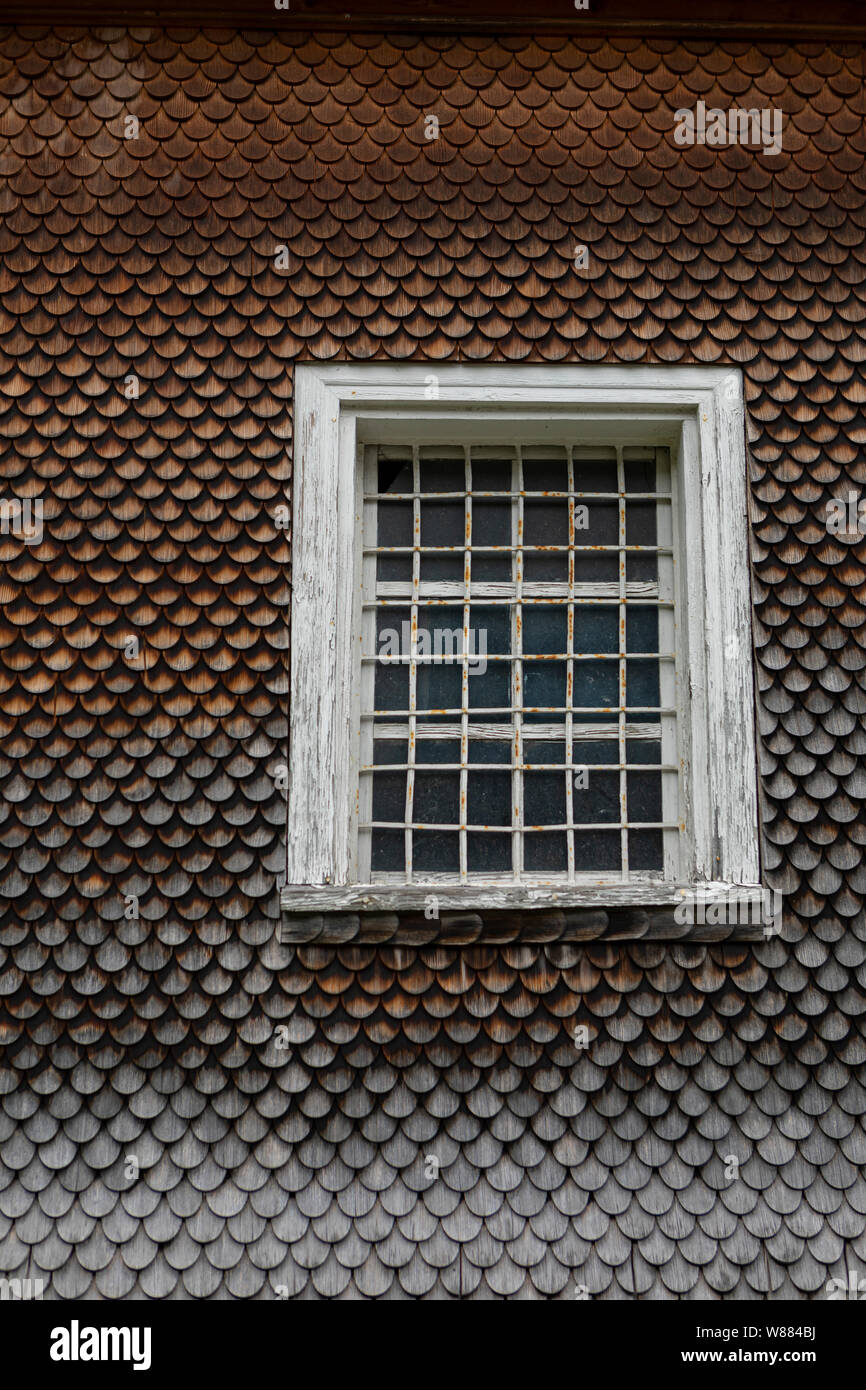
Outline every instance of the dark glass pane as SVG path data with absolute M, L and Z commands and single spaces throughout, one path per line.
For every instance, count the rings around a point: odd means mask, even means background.
M 459 873 L 459 834 L 455 832 L 417 830 L 413 831 L 413 869 L 420 873 Z
M 416 751 L 415 756 L 416 764 L 460 764 L 460 744 L 459 740 L 431 739 L 419 739 L 416 744 Z
M 399 822 L 403 824 L 405 816 L 406 771 L 398 772 L 377 772 L 373 776 L 372 817 L 373 821 Z
M 658 652 L 659 631 L 658 610 L 651 607 L 626 607 L 626 644 L 629 652 Z
M 660 702 L 659 683 L 659 668 L 657 660 L 627 660 L 626 667 L 627 705 L 631 707 L 658 706 Z M 641 716 L 641 722 L 658 722 L 659 714 L 646 714 Z
M 656 522 L 656 503 L 652 501 L 628 502 L 626 512 L 626 540 L 629 545 L 655 545 L 657 537 Z M 658 573 L 658 560 L 655 551 L 647 554 L 633 553 L 627 554 L 626 567 L 626 580 L 656 580 Z
M 575 663 L 573 668 L 574 680 L 572 708 L 576 710 L 582 707 L 618 707 L 618 672 L 619 662 L 615 660 L 601 660 L 596 662 L 583 662 Z
M 663 832 L 658 830 L 629 831 L 629 867 L 634 870 L 663 870 Z
M 564 654 L 567 649 L 567 608 L 551 605 L 526 605 L 522 608 L 523 626 L 523 654 Z
M 524 822 L 525 826 L 540 825 L 563 825 L 567 823 L 566 803 L 565 774 L 561 772 L 526 773 L 523 780 Z
M 568 551 L 564 550 L 559 552 L 550 552 L 544 553 L 536 552 L 524 553 L 523 579 L 527 583 L 568 583 Z
M 575 782 L 573 786 L 573 822 L 577 824 L 620 822 L 619 771 L 612 772 L 593 770 L 590 764 L 586 764 L 589 768 L 588 783 L 587 787 L 582 787 Z
M 462 697 L 462 670 L 459 665 L 449 664 L 422 664 L 417 665 L 416 684 L 416 707 L 419 711 L 426 710 L 460 709 Z
M 420 554 L 419 582 L 436 584 L 447 582 L 463 583 L 465 564 L 464 552 L 459 549 L 447 554 Z
M 432 457 L 426 457 L 422 454 L 420 462 L 420 484 L 419 491 L 427 493 L 432 492 L 465 492 L 465 464 L 463 458 L 443 459 Z
M 655 822 L 662 820 L 662 777 L 660 772 L 628 772 L 627 780 L 628 820 L 634 822 Z
M 507 606 L 483 606 L 474 603 L 470 609 L 470 622 L 475 634 L 475 652 L 481 654 L 486 650 L 487 654 L 509 654 L 511 649 L 511 609 Z
M 467 870 L 471 873 L 501 873 L 510 872 L 512 868 L 512 843 L 511 836 L 507 834 L 489 834 L 474 832 L 467 832 Z
M 413 507 L 410 501 L 391 502 L 379 501 L 377 518 L 377 547 L 398 546 L 411 546 L 413 542 Z
M 524 505 L 524 545 L 529 546 L 567 546 L 569 542 L 568 523 L 568 505 L 566 501 L 547 501 L 528 499 Z M 556 553 L 524 553 L 524 578 L 526 582 L 568 582 L 568 555 L 566 550 Z
M 584 741 L 574 741 L 573 746 L 572 760 L 574 764 L 590 766 L 596 764 L 618 764 L 619 760 L 618 747 L 618 741 L 604 741 L 586 740 Z
M 480 498 L 473 498 L 472 507 L 472 545 L 510 546 L 512 533 L 512 503 L 507 500 L 492 500 Z
M 400 664 L 399 658 L 409 655 L 411 643 L 411 609 L 407 607 L 389 607 L 376 610 L 376 643 L 374 655 L 382 657 L 382 665 L 396 666 Z
M 472 772 L 468 778 L 467 803 L 467 823 L 475 825 L 490 826 L 499 825 L 506 826 L 512 823 L 511 804 L 511 772 Z
M 524 688 L 523 703 L 526 708 L 551 706 L 564 707 L 566 700 L 567 676 L 567 666 L 565 662 L 530 662 L 523 664 L 523 678 Z M 549 722 L 549 719 L 540 719 L 530 714 L 527 718 L 528 722 Z
M 405 868 L 405 836 L 403 831 L 374 828 L 371 833 L 371 867 L 373 871 L 386 872 L 402 872 Z
M 464 639 L 462 606 L 449 606 L 429 605 L 418 608 L 418 657 L 428 662 L 431 658 L 435 664 L 445 664 L 462 666 Z
M 480 553 L 473 551 L 471 561 L 471 576 L 472 582 L 483 583 L 510 583 L 513 578 L 513 561 L 511 552 L 500 554 Z
M 407 711 L 409 698 L 409 674 L 408 665 L 377 665 L 375 673 L 374 692 L 374 708 L 383 711 Z
M 396 630 L 398 637 L 403 637 L 403 624 L 409 624 L 411 617 L 411 608 L 408 603 L 392 604 L 384 607 L 377 608 L 376 615 L 377 647 L 381 648 L 382 641 L 380 636 L 382 632 Z M 405 635 L 408 641 L 408 631 Z
M 409 553 L 399 555 L 377 555 L 376 576 L 378 582 L 407 583 L 412 583 L 412 557 Z
M 615 459 L 584 460 L 574 457 L 573 465 L 574 488 L 576 492 L 607 492 L 614 493 L 618 492 L 617 479 L 617 467 Z
M 574 544 L 579 545 L 587 543 L 589 539 L 588 535 L 591 522 L 590 508 L 593 500 L 588 500 L 575 501 L 573 505 L 573 518 Z
M 502 740 L 477 740 L 473 739 L 468 742 L 468 762 L 472 764 L 489 765 L 511 764 L 512 746 L 510 741 Z
M 629 552 L 626 556 L 626 582 L 650 581 L 655 582 L 658 578 L 658 560 L 656 552 Z
M 415 773 L 412 821 L 428 824 L 457 824 L 459 820 L 459 772 L 431 772 L 419 771 Z
M 547 833 L 527 833 L 524 838 L 524 871 L 530 873 L 558 872 L 568 870 L 567 837 L 564 832 L 549 832 Z
M 651 741 L 636 739 L 627 739 L 626 744 L 626 760 L 630 763 L 661 764 L 661 743 L 657 741 Z
M 650 500 L 628 501 L 626 508 L 626 544 L 649 545 L 655 545 L 657 537 L 656 522 L 656 503 Z
M 381 547 L 396 546 L 411 546 L 413 542 L 412 502 L 398 502 L 394 503 L 380 502 L 378 506 L 377 533 L 377 545 Z M 377 579 L 384 582 L 410 582 L 412 573 L 412 554 L 389 555 L 380 553 L 377 557 Z
M 624 457 L 624 480 L 626 493 L 643 492 L 656 492 L 656 466 L 654 450 L 650 459 L 629 458 L 626 453 Z
M 537 740 L 529 740 L 524 742 L 524 760 L 528 765 L 551 763 L 564 764 L 566 747 L 565 743 L 560 741 Z
M 511 457 L 505 456 L 500 460 L 494 459 L 478 459 L 473 453 L 472 460 L 472 492 L 510 492 L 512 488 L 513 465 Z
M 619 830 L 614 833 L 594 830 L 574 832 L 575 867 L 578 872 L 608 872 L 618 870 L 621 866 L 621 851 Z
M 434 546 L 452 546 L 462 548 L 465 542 L 465 507 L 463 501 L 451 500 L 437 500 L 421 502 L 421 545 L 425 547 Z
M 574 623 L 573 650 L 578 653 L 618 652 L 619 612 L 617 606 L 603 607 L 576 605 L 574 609 Z
M 373 760 L 376 765 L 405 764 L 408 759 L 408 749 L 407 742 L 403 740 L 377 739 L 374 743 L 374 755 Z
M 488 663 L 486 672 L 474 674 L 468 682 L 468 696 L 470 709 L 480 709 L 489 708 L 506 710 L 510 708 L 511 700 L 511 667 L 509 662 Z M 501 722 L 502 716 L 496 716 L 496 722 Z
M 526 492 L 568 492 L 568 475 L 567 460 L 563 452 L 562 457 L 546 458 L 532 458 L 532 450 L 525 450 L 523 456 L 523 487 Z
M 531 546 L 568 545 L 568 507 L 565 499 L 555 500 L 527 499 L 524 504 L 524 545 Z
M 619 545 L 619 510 L 617 502 L 613 500 L 600 500 L 594 501 L 590 499 L 586 504 L 588 508 L 588 527 L 575 531 L 575 545 Z
M 413 493 L 413 468 L 411 455 L 394 458 L 383 456 L 388 451 L 380 450 L 378 465 L 378 493 Z
M 619 560 L 617 552 L 574 552 L 574 583 L 617 583 L 619 574 Z

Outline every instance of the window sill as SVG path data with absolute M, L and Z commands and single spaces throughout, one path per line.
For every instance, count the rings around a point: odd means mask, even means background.
M 281 939 L 284 944 L 449 944 L 646 939 L 678 941 L 763 940 L 780 933 L 780 912 L 773 912 L 773 895 L 759 886 L 715 883 L 696 886 L 647 881 L 624 884 L 503 885 L 500 879 L 496 884 L 457 886 L 433 883 L 411 885 L 367 884 L 335 886 L 289 885 L 281 889 Z

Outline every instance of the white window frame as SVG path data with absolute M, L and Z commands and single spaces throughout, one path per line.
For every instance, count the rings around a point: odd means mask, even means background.
M 282 908 L 295 912 L 422 910 L 434 890 L 441 909 L 606 906 L 675 903 L 691 893 L 708 902 L 759 901 L 760 879 L 744 413 L 741 372 L 727 367 L 650 367 L 398 364 L 303 364 L 295 369 L 293 504 L 293 565 L 288 817 L 288 881 L 281 894 Z M 623 441 L 669 447 L 675 488 L 676 600 L 683 668 L 677 678 L 677 729 L 681 767 L 682 854 L 676 879 L 624 882 L 613 874 L 572 884 L 517 884 L 505 876 L 466 883 L 360 884 L 352 880 L 361 806 L 359 792 L 359 688 L 362 578 L 361 531 L 365 448 L 374 443 L 466 437 L 477 440 L 523 437 L 552 442 L 574 423 L 586 442 Z

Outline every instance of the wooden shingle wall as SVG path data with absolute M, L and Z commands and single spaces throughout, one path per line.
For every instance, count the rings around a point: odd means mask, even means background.
M 24 28 L 0 31 L 0 440 L 3 495 L 44 499 L 43 543 L 0 537 L 3 917 L 0 921 L 0 1269 L 50 1279 L 58 1296 L 261 1296 L 571 1296 L 580 1281 L 596 1296 L 819 1296 L 828 1278 L 866 1261 L 863 1064 L 866 1057 L 864 542 L 827 536 L 824 503 L 863 486 L 866 102 L 862 46 L 621 39 L 320 36 Z M 744 370 L 752 464 L 754 592 L 767 880 L 788 895 L 787 940 L 749 946 L 593 943 L 456 949 L 283 948 L 276 939 L 286 806 L 273 778 L 285 755 L 290 544 L 273 520 L 290 487 L 292 366 L 295 360 L 369 358 L 443 361 L 736 363 Z M 785 115 L 782 154 L 673 144 L 674 110 L 706 106 L 779 107 Z M 590 1026 L 590 1051 L 574 1050 L 578 1023 Z M 575 245 L 589 247 L 589 270 L 574 269 Z

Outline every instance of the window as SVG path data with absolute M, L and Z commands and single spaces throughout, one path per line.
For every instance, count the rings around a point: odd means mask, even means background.
M 678 837 L 672 503 L 668 450 L 624 445 L 406 443 L 365 448 L 358 877 L 362 882 L 470 881 L 477 876 L 571 882 L 603 870 L 629 881 L 642 872 L 675 875 Z
M 689 888 L 728 894 L 759 885 L 742 402 L 739 375 L 728 369 L 362 365 L 303 366 L 297 370 L 288 880 L 282 902 L 293 910 L 422 906 L 431 889 L 456 906 L 670 903 Z

